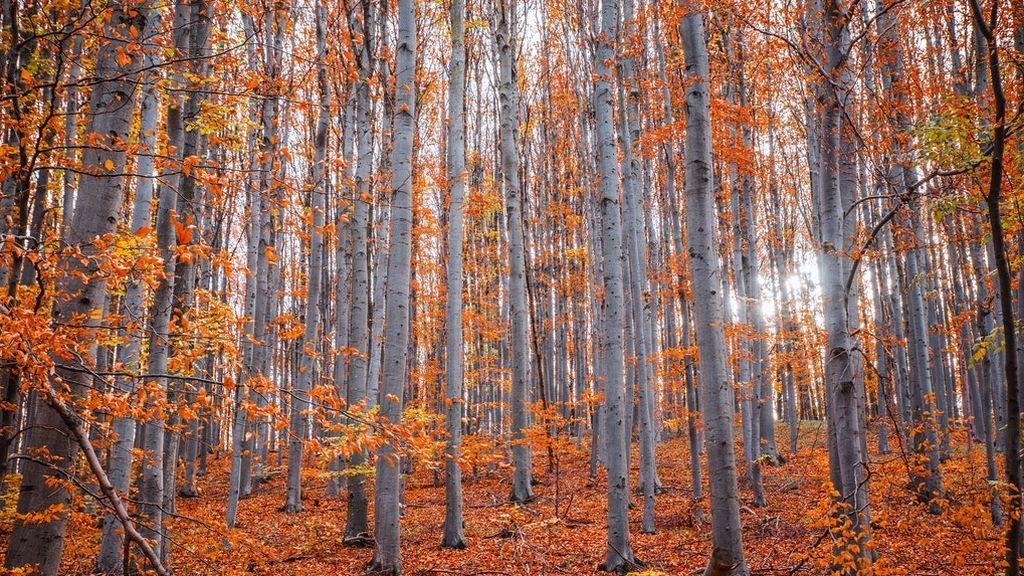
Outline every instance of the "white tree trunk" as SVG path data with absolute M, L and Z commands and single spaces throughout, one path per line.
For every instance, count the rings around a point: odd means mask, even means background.
M 155 180 L 153 176 L 159 115 L 155 72 L 148 71 L 145 76 L 142 94 L 139 132 L 141 144 L 137 169 L 138 177 L 132 211 L 131 231 L 134 236 L 151 224 L 151 209 Z M 138 280 L 130 280 L 125 289 L 123 313 L 126 320 L 126 340 L 119 353 L 120 361 L 127 372 L 142 373 L 140 353 L 145 324 L 144 309 L 145 284 Z M 137 424 L 133 417 L 119 417 L 112 422 L 111 429 L 115 438 L 111 445 L 108 466 L 108 477 L 114 489 L 120 494 L 128 494 Z M 123 527 L 113 510 L 104 515 L 100 549 L 96 562 L 96 571 L 103 574 L 120 574 L 123 570 L 124 534 Z M 147 37 L 159 30 L 161 18 L 159 10 L 151 10 L 147 16 L 147 28 L 143 35 Z M 122 392 L 130 398 L 136 388 L 136 379 L 130 376 L 120 380 Z M 156 61 L 152 54 L 147 52 L 143 59 L 145 66 L 152 66 Z
M 391 161 L 392 179 L 390 250 L 388 261 L 387 305 L 384 323 L 385 339 L 382 360 L 383 374 L 380 393 L 380 417 L 389 424 L 400 424 L 402 419 L 403 395 L 407 371 L 412 225 L 412 149 L 415 124 L 415 80 L 416 26 L 414 0 L 399 0 L 395 79 L 395 113 Z M 400 465 L 394 439 L 382 444 L 378 451 L 376 464 L 375 521 L 375 551 L 368 572 L 383 575 L 397 575 L 401 573 L 400 543 Z
M 452 41 L 448 94 L 447 164 L 449 187 L 449 210 L 447 287 L 446 342 L 446 418 L 449 437 L 445 462 L 446 480 L 445 485 L 446 507 L 442 547 L 465 548 L 461 470 L 458 460 L 461 442 L 463 406 L 464 351 L 462 321 L 463 261 L 463 208 L 466 170 L 465 149 L 465 60 L 466 56 L 464 23 L 465 13 L 465 0 L 452 0 L 450 10 L 450 22 Z
M 56 321 L 66 323 L 86 319 L 88 329 L 81 335 L 87 363 L 96 356 L 93 328 L 104 320 L 95 314 L 102 310 L 106 297 L 106 274 L 97 274 L 104 255 L 96 250 L 95 239 L 115 232 L 123 196 L 126 155 L 123 145 L 129 138 L 139 81 L 137 71 L 138 55 L 133 55 L 127 63 L 119 64 L 118 53 L 126 49 L 130 29 L 145 30 L 149 8 L 144 5 L 132 10 L 122 4 L 111 7 L 103 34 L 110 40 L 98 46 L 92 80 L 99 80 L 91 90 L 86 134 L 98 137 L 94 145 L 85 149 L 81 163 L 91 172 L 81 174 L 77 207 L 66 239 L 71 246 L 78 247 L 85 258 L 69 257 L 60 261 L 56 310 Z M 44 513 L 56 505 L 64 509 L 46 522 L 16 520 L 9 538 L 5 565 L 8 569 L 35 567 L 36 573 L 53 576 L 58 573 L 72 496 L 64 486 L 65 479 L 78 454 L 78 447 L 65 421 L 57 411 L 40 399 L 25 446 L 26 454 L 48 449 L 47 463 L 25 461 L 16 512 L 21 515 Z M 79 396 L 92 382 L 92 376 L 83 370 L 61 370 L 56 376 L 69 385 L 72 395 Z
M 294 513 L 302 510 L 301 497 L 301 471 L 303 450 L 307 434 L 307 413 L 309 409 L 309 392 L 311 387 L 319 330 L 319 318 L 323 247 L 322 232 L 326 207 L 327 179 L 325 167 L 330 106 L 330 95 L 325 61 L 326 53 L 326 17 L 324 7 L 318 1 L 315 7 L 316 40 L 318 57 L 317 76 L 320 95 L 319 111 L 314 137 L 314 155 L 312 169 L 311 196 L 312 224 L 310 234 L 310 251 L 307 284 L 306 311 L 303 342 L 304 348 L 292 396 L 292 407 L 290 425 L 285 512 Z
M 596 55 L 593 101 L 596 125 L 597 168 L 601 202 L 601 265 L 604 289 L 602 347 L 605 398 L 603 419 L 607 454 L 607 543 L 605 559 L 600 569 L 623 574 L 631 569 L 635 561 L 630 542 L 628 518 L 629 496 L 628 489 L 626 409 L 627 404 L 624 392 L 624 348 L 623 341 L 624 313 L 623 248 L 619 191 L 618 154 L 614 121 L 613 97 L 614 61 L 618 32 L 619 0 L 601 0 L 601 33 Z
M 515 46 L 510 22 L 515 5 L 514 0 L 501 0 L 495 4 L 497 24 L 494 37 L 498 51 L 499 83 L 501 170 L 505 196 L 510 265 L 509 274 L 509 294 L 511 329 L 511 365 L 512 377 L 511 394 L 512 432 L 514 472 L 510 500 L 514 502 L 526 502 L 533 499 L 531 461 L 531 451 L 525 430 L 529 427 L 529 368 L 531 364 L 528 336 L 529 313 L 527 295 L 521 185 L 520 180 L 520 156 L 518 139 L 519 125 L 519 99 L 515 69 Z
M 625 205 L 623 212 L 624 233 L 623 244 L 628 264 L 629 296 L 635 362 L 636 385 L 640 420 L 640 481 L 644 500 L 642 519 L 642 531 L 649 534 L 655 531 L 654 517 L 656 484 L 655 439 L 653 417 L 653 386 L 654 374 L 648 361 L 653 355 L 651 334 L 645 309 L 650 289 L 648 280 L 644 222 L 641 212 L 641 166 L 635 152 L 640 136 L 640 91 L 635 77 L 633 56 L 626 55 L 621 62 L 622 89 L 628 97 L 623 99 L 622 120 L 624 136 L 622 140 L 623 154 L 623 201 Z M 623 22 L 633 23 L 633 0 L 625 0 Z M 626 397 L 626 409 L 633 410 L 632 394 Z M 625 32 L 627 39 L 633 35 L 633 26 L 629 25 Z M 633 430 L 626 429 L 628 445 Z
M 864 545 L 870 540 L 869 508 L 862 446 L 863 422 L 858 409 L 854 364 L 851 351 L 848 310 L 842 249 L 844 245 L 844 214 L 840 179 L 841 103 L 837 92 L 843 89 L 830 77 L 821 79 L 816 91 L 818 116 L 817 134 L 820 163 L 820 178 L 816 204 L 820 213 L 820 247 L 818 259 L 822 281 L 822 303 L 828 340 L 825 371 L 826 403 L 834 444 L 830 457 L 834 487 L 846 504 L 852 538 L 839 544 L 843 548 L 858 546 L 853 552 L 860 557 L 869 557 Z M 826 60 L 823 64 L 830 75 L 841 76 L 845 53 L 849 48 L 849 32 L 839 6 L 832 0 L 827 0 L 820 8 L 820 25 Z
M 356 151 L 357 156 L 355 176 L 356 196 L 351 227 L 352 276 L 351 303 L 349 329 L 350 344 L 357 351 L 349 360 L 348 372 L 347 401 L 350 409 L 361 404 L 368 410 L 377 400 L 368 390 L 368 358 L 371 348 L 369 318 L 370 291 L 368 241 L 370 180 L 373 160 L 372 123 L 370 115 L 370 94 L 368 80 L 372 70 L 371 40 L 367 40 L 357 52 L 359 65 L 359 81 L 356 85 L 356 122 L 357 126 Z M 345 541 L 352 544 L 360 544 L 369 541 L 367 502 L 364 474 L 354 474 L 347 477 L 347 503 Z M 362 32 L 364 38 L 372 39 L 372 3 L 364 1 L 362 19 L 354 18 L 356 26 L 367 23 Z M 349 459 L 352 467 L 362 466 L 366 458 L 365 453 L 357 452 Z
M 727 368 L 728 358 L 723 329 L 725 319 L 721 272 L 717 251 L 715 214 L 712 195 L 712 160 L 708 55 L 702 13 L 691 6 L 684 17 L 681 30 L 688 81 L 685 98 L 686 116 L 685 174 L 687 241 L 694 306 L 694 323 L 699 355 L 701 403 L 706 441 L 711 498 L 712 526 L 712 554 L 705 572 L 707 576 L 744 575 L 748 573 L 743 552 L 733 437 L 733 409 L 729 373 Z
M 153 379 L 143 384 L 157 391 L 148 398 L 159 399 L 166 392 L 167 382 L 161 375 L 166 374 L 169 354 L 169 327 L 173 304 L 176 236 L 174 215 L 177 205 L 179 187 L 182 179 L 179 167 L 183 158 L 185 134 L 184 104 L 177 94 L 169 104 L 167 115 L 168 149 L 173 146 L 175 162 L 170 165 L 160 192 L 157 217 L 157 244 L 163 263 L 163 276 L 154 292 L 150 310 L 150 333 L 147 372 L 154 375 Z M 140 525 L 140 533 L 155 543 L 154 549 L 157 554 L 161 553 L 164 483 L 163 464 L 165 426 L 163 410 L 152 410 L 153 406 L 149 406 L 153 417 L 143 423 L 143 453 L 139 469 L 138 489 Z M 190 51 L 190 34 L 191 8 L 188 2 L 180 0 L 174 6 L 174 43 L 176 55 L 182 56 Z M 175 74 L 174 82 L 176 87 L 184 85 L 184 77 Z

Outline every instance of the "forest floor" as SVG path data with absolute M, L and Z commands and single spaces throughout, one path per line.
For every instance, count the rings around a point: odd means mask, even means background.
M 475 479 L 465 473 L 466 550 L 440 549 L 445 491 L 428 469 L 407 477 L 401 539 L 405 575 L 520 575 L 595 574 L 605 554 L 605 482 L 603 474 L 590 480 L 586 454 L 568 454 L 561 459 L 560 475 L 548 470 L 546 454 L 538 450 L 534 456 L 537 498 L 526 506 L 507 505 L 509 469 L 500 467 Z M 311 467 L 304 480 L 304 511 L 295 515 L 280 512 L 284 497 L 284 474 L 276 474 L 253 496 L 241 501 L 238 527 L 229 533 L 223 527 L 229 457 L 210 459 L 210 473 L 200 480 L 201 497 L 179 500 L 177 517 L 170 522 L 174 541 L 174 572 L 180 576 L 262 574 L 329 575 L 359 574 L 372 556 L 372 549 L 342 546 L 346 503 L 326 496 L 324 474 Z M 879 559 L 878 574 L 931 575 L 992 575 L 1001 555 L 999 531 L 992 527 L 987 508 L 984 456 L 977 447 L 969 453 L 956 450 L 943 466 L 943 513 L 931 516 L 911 495 L 907 481 L 907 461 L 894 437 L 892 455 L 878 456 L 872 445 L 871 488 L 873 536 Z M 755 575 L 825 574 L 832 550 L 828 531 L 828 470 L 824 428 L 817 423 L 802 423 L 799 453 L 787 454 L 783 465 L 764 468 L 764 484 L 768 507 L 754 508 L 741 476 L 742 515 L 747 563 Z M 708 503 L 694 503 L 690 486 L 688 444 L 685 438 L 672 438 L 658 447 L 658 472 L 666 491 L 657 497 L 655 535 L 640 534 L 641 497 L 634 497 L 631 524 L 633 549 L 652 574 L 690 575 L 699 573 L 710 552 Z M 94 514 L 78 511 L 72 515 L 61 574 L 72 576 L 88 574 L 98 547 L 99 531 Z M 0 542 L 7 539 L 12 516 L 9 505 L 0 523 Z M 780 426 L 779 449 L 789 446 L 785 428 Z M 965 437 L 954 437 L 954 446 L 964 446 Z

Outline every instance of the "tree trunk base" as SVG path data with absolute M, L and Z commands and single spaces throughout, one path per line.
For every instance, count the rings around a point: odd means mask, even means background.
M 363 576 L 400 576 L 401 572 L 398 567 L 391 565 L 386 565 L 377 561 L 373 561 L 368 565 L 366 570 L 363 572 Z
M 467 548 L 467 544 L 464 537 L 460 536 L 460 537 L 450 539 L 446 537 L 442 541 L 441 546 L 442 548 L 457 549 L 459 550 Z
M 618 576 L 624 576 L 629 573 L 641 570 L 646 567 L 646 564 L 638 560 L 630 552 L 627 559 L 618 553 L 614 560 L 608 559 L 596 568 L 600 571 L 616 574 Z
M 346 535 L 343 539 L 342 544 L 347 547 L 366 548 L 374 547 L 375 542 L 373 538 L 369 533 L 362 532 L 354 535 Z
M 178 493 L 179 497 L 186 498 L 195 498 L 200 496 L 201 494 L 198 488 L 190 484 L 186 484 L 180 488 Z

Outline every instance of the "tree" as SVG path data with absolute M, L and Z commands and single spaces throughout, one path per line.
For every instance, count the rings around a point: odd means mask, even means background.
M 640 420 L 640 454 L 641 486 L 644 497 L 642 528 L 644 533 L 653 533 L 655 529 L 655 497 L 657 476 L 655 458 L 655 440 L 653 416 L 653 375 L 649 368 L 655 346 L 645 310 L 650 289 L 647 266 L 648 253 L 642 239 L 646 237 L 645 223 L 641 213 L 641 166 L 635 152 L 640 136 L 640 95 L 635 76 L 633 57 L 628 55 L 621 62 L 622 90 L 628 92 L 628 98 L 619 97 L 623 102 L 621 118 L 623 151 L 623 201 L 626 209 L 621 213 L 624 224 L 623 242 L 627 262 L 631 321 L 626 324 L 632 326 L 631 334 L 636 360 L 633 370 L 635 374 Z M 622 18 L 628 23 L 634 20 L 632 0 L 626 0 Z M 633 404 L 632 394 L 627 394 L 627 406 L 631 408 Z M 626 26 L 626 37 L 632 36 L 632 26 Z M 628 439 L 633 432 L 627 429 Z
M 138 170 L 139 176 L 133 201 L 131 230 L 134 235 L 145 234 L 151 225 L 151 205 L 154 194 L 154 162 L 158 124 L 158 102 L 155 69 L 144 71 L 144 87 L 140 104 L 140 122 L 141 148 Z M 130 481 L 137 426 L 136 420 L 128 415 L 115 419 L 111 428 L 116 437 L 110 450 L 108 467 L 111 484 L 121 494 L 127 493 Z M 124 535 L 114 510 L 104 515 L 102 540 L 95 570 L 102 574 L 116 574 L 123 569 Z M 134 374 L 142 373 L 141 357 L 142 339 L 140 321 L 134 320 L 133 324 L 127 324 L 128 339 L 122 352 L 125 369 Z M 124 304 L 126 317 L 140 320 L 144 315 L 145 284 L 140 280 L 129 283 L 125 291 Z M 158 10 L 151 10 L 147 17 L 147 27 L 142 37 L 154 36 L 162 19 Z M 132 375 L 121 380 L 126 391 L 131 394 L 135 391 L 137 379 Z M 147 52 L 143 56 L 143 67 L 151 68 L 156 62 L 152 53 Z
M 608 535 L 607 551 L 601 569 L 610 572 L 624 574 L 636 563 L 629 540 L 628 512 L 629 503 L 627 457 L 628 449 L 623 374 L 624 369 L 623 346 L 624 300 L 622 234 L 619 195 L 619 181 L 613 112 L 613 71 L 611 67 L 618 39 L 619 6 L 617 0 L 602 0 L 599 41 L 594 68 L 596 76 L 594 86 L 593 101 L 596 124 L 595 136 L 601 207 L 601 263 L 604 291 L 602 311 L 602 348 L 605 398 L 604 407 L 605 442 L 607 446 L 608 496 L 607 513 Z
M 705 571 L 705 576 L 717 576 L 729 574 L 744 575 L 748 573 L 743 551 L 733 436 L 733 409 L 726 363 L 727 355 L 723 330 L 724 318 L 721 271 L 716 252 L 716 239 L 712 201 L 712 160 L 709 80 L 710 75 L 702 12 L 692 3 L 686 5 L 681 30 L 688 82 L 686 93 L 686 182 L 686 231 L 694 309 L 694 323 L 699 356 L 702 413 L 706 440 L 712 516 L 712 554 Z
M 449 74 L 447 145 L 448 150 L 447 165 L 449 188 L 449 211 L 447 288 L 446 341 L 446 390 L 448 446 L 445 463 L 446 483 L 445 487 L 446 509 L 442 547 L 465 548 L 461 469 L 458 459 L 462 433 L 464 364 L 463 313 L 463 209 L 466 174 L 465 143 L 465 0 L 452 0 L 450 8 L 450 24 L 452 36 L 451 60 Z
M 322 232 L 327 193 L 326 186 L 325 161 L 328 133 L 328 117 L 330 110 L 330 98 L 325 60 L 326 54 L 326 17 L 324 7 L 318 3 L 315 9 L 318 62 L 317 67 L 317 83 L 320 94 L 320 100 L 314 139 L 314 155 L 311 178 L 310 203 L 312 218 L 310 233 L 309 271 L 307 283 L 307 307 L 303 340 L 304 353 L 294 391 L 289 442 L 287 492 L 284 508 L 286 512 L 298 512 L 302 510 L 301 497 L 301 471 L 303 448 L 307 434 L 307 414 L 309 407 L 309 392 L 315 367 L 316 341 L 319 329 L 319 309 L 323 247 Z
M 1020 409 L 1018 371 L 1016 348 L 1016 330 L 1011 292 L 1011 277 L 1007 258 L 1000 203 L 1003 195 L 1004 158 L 1006 143 L 1007 102 L 1003 86 L 999 44 L 996 33 L 999 22 L 1000 0 L 992 0 L 987 21 L 978 0 L 971 0 L 970 4 L 973 21 L 987 43 L 988 68 L 993 106 L 990 167 L 988 189 L 985 194 L 985 202 L 992 238 L 992 243 L 998 282 L 1005 345 L 1004 364 L 1006 383 L 1006 416 L 1004 473 L 1012 491 L 1014 506 L 1019 506 L 1021 484 L 1020 437 Z M 1006 529 L 1006 574 L 1012 576 L 1020 575 L 1021 521 L 1019 515 L 1011 511 Z
M 362 32 L 363 41 L 355 49 L 359 70 L 359 82 L 355 85 L 356 117 L 358 126 L 356 147 L 357 159 L 355 178 L 356 195 L 352 223 L 352 292 L 349 328 L 351 342 L 356 352 L 350 360 L 346 396 L 349 407 L 363 403 L 367 409 L 377 404 L 375 395 L 370 393 L 367 386 L 370 343 L 369 317 L 370 295 L 368 240 L 370 183 L 373 159 L 373 151 L 370 92 L 369 81 L 374 69 L 373 36 L 374 11 L 372 2 L 364 1 L 359 3 L 362 11 L 361 18 L 353 18 L 353 29 Z M 368 525 L 367 498 L 364 490 L 365 476 L 357 473 L 347 478 L 346 541 L 355 544 L 364 543 L 368 538 Z M 365 453 L 358 451 L 350 457 L 350 464 L 355 468 L 365 463 Z M 342 292 L 346 287 L 339 285 L 337 289 Z
M 850 552 L 855 559 L 871 559 L 867 545 L 870 541 L 868 489 L 861 436 L 865 428 L 856 403 L 855 368 L 852 358 L 847 300 L 843 246 L 845 229 L 840 167 L 841 133 L 844 129 L 842 109 L 848 87 L 848 72 L 846 64 L 850 48 L 849 16 L 840 4 L 829 0 L 816 7 L 814 26 L 825 46 L 821 75 L 815 87 L 816 115 L 813 120 L 817 141 L 813 143 L 817 156 L 816 210 L 818 215 L 819 237 L 818 263 L 823 280 L 822 300 L 828 343 L 825 371 L 826 405 L 828 412 L 831 479 L 843 514 L 849 523 L 845 533 L 851 535 L 838 542 L 837 547 Z M 841 570 L 856 570 L 859 562 L 837 568 Z
M 412 228 L 412 153 L 415 112 L 416 19 L 413 0 L 399 0 L 396 43 L 395 94 L 396 105 L 391 159 L 392 183 L 387 293 L 387 308 L 385 312 L 385 336 L 383 356 L 383 372 L 380 393 L 380 415 L 386 426 L 401 425 L 409 334 L 409 306 Z M 375 552 L 368 573 L 384 575 L 397 575 L 401 573 L 399 506 L 400 458 L 395 441 L 391 439 L 382 444 L 377 454 L 374 504 L 375 514 Z
M 515 0 L 498 0 L 494 6 L 494 39 L 498 53 L 499 80 L 498 85 L 500 128 L 501 174 L 505 195 L 505 216 L 509 241 L 509 279 L 508 288 L 510 305 L 512 386 L 510 404 L 512 415 L 512 445 L 514 474 L 510 498 L 511 502 L 527 502 L 533 499 L 531 463 L 531 451 L 526 434 L 529 423 L 528 391 L 530 358 L 528 334 L 529 315 L 526 279 L 526 257 L 524 244 L 522 199 L 520 176 L 519 127 L 519 97 L 515 67 L 515 45 L 511 24 L 515 7 Z

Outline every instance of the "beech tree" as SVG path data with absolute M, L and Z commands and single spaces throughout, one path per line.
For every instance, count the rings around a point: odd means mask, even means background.
M 500 0 L 494 4 L 494 24 L 493 35 L 498 54 L 501 174 L 506 206 L 505 219 L 508 231 L 509 271 L 508 291 L 511 332 L 511 367 L 512 373 L 511 402 L 513 444 L 512 448 L 515 472 L 510 499 L 514 502 L 526 502 L 533 499 L 531 453 L 525 433 L 529 425 L 528 396 L 530 357 L 528 334 L 529 310 L 527 305 L 524 234 L 523 227 L 523 204 L 521 194 L 519 137 L 519 98 L 515 66 L 515 45 L 512 26 L 516 6 L 513 0 Z
M 626 573 L 635 561 L 630 544 L 628 518 L 629 496 L 627 465 L 630 429 L 625 425 L 627 406 L 624 391 L 623 325 L 624 293 L 619 180 L 613 111 L 613 72 L 611 66 L 618 38 L 619 5 L 617 0 L 603 0 L 601 4 L 601 27 L 594 69 L 596 76 L 593 98 L 596 127 L 595 138 L 598 157 L 597 165 L 600 187 L 601 246 L 604 299 L 602 310 L 602 349 L 605 399 L 603 412 L 608 474 L 608 545 L 602 569 L 609 572 Z
M 465 149 L 465 0 L 454 0 L 450 8 L 450 24 L 452 35 L 452 55 L 449 73 L 447 145 L 448 150 L 447 169 L 449 184 L 449 220 L 448 243 L 449 259 L 447 272 L 446 357 L 446 386 L 448 453 L 445 462 L 446 484 L 446 512 L 442 545 L 446 547 L 465 548 L 461 470 L 458 460 L 462 432 L 464 375 L 463 331 L 462 327 L 463 303 L 463 229 L 466 170 Z
M 743 551 L 733 440 L 733 408 L 726 365 L 721 267 L 715 254 L 717 239 L 713 221 L 710 98 L 708 86 L 709 67 L 703 13 L 692 4 L 687 7 L 682 20 L 681 34 L 690 84 L 686 93 L 686 205 L 687 245 L 694 302 L 694 322 L 701 369 L 701 409 L 707 446 L 712 512 L 712 555 L 705 571 L 706 575 L 749 573 Z
M 385 425 L 401 425 L 405 381 L 406 377 L 409 333 L 409 301 L 413 213 L 412 208 L 412 153 L 415 116 L 415 68 L 417 44 L 415 10 L 412 0 L 401 0 L 399 4 L 399 24 L 396 37 L 395 99 L 396 105 L 391 160 L 392 180 L 389 255 L 387 263 L 387 309 L 385 313 L 385 342 L 382 359 L 383 368 L 379 402 Z M 379 574 L 400 574 L 402 565 L 400 551 L 400 456 L 393 440 L 382 444 L 377 454 L 374 505 L 374 556 L 368 571 Z

